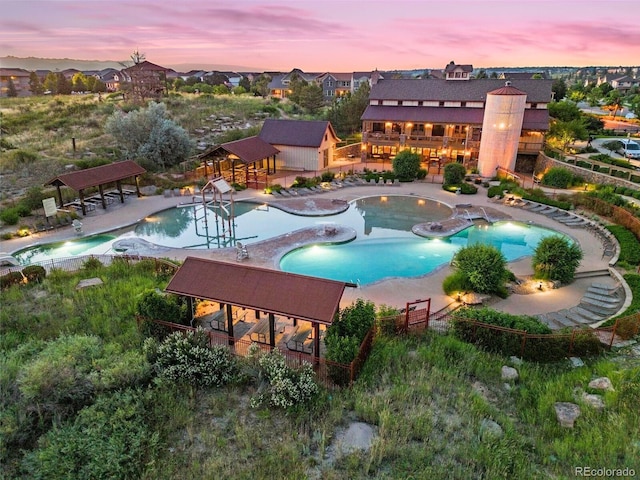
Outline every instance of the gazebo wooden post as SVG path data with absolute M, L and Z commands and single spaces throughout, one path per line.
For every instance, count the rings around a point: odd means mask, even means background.
M 102 208 L 106 210 L 106 201 L 105 201 L 103 185 L 101 184 L 97 187 L 99 188 L 99 192 L 101 199 Z
M 187 304 L 187 308 L 191 317 L 190 326 L 193 327 L 194 325 L 194 308 L 193 297 L 187 296 L 186 299 Z
M 244 164 L 245 170 L 245 179 L 246 185 L 248 188 L 249 180 L 249 173 L 248 164 L 246 163 Z
M 236 183 L 235 170 L 235 160 L 233 159 L 231 160 L 232 174 L 232 183 L 234 184 Z
M 275 316 L 272 312 L 268 314 L 269 318 L 269 323 L 270 345 L 272 348 L 275 347 Z
M 274 154 L 272 158 L 273 158 L 273 169 L 272 173 L 274 174 L 278 173 L 276 171 L 276 155 Z
M 136 190 L 137 197 L 140 198 L 142 195 L 140 191 L 139 184 L 139 177 L 138 175 L 134 175 L 134 182 Z
M 234 343 L 233 318 L 232 304 L 227 304 L 226 307 L 227 327 L 229 339 L 229 346 L 233 346 Z
M 254 310 L 255 315 L 255 319 L 258 320 L 260 319 L 260 311 L 258 310 Z
M 311 325 L 313 325 L 314 337 L 314 353 L 313 355 L 316 361 L 316 363 L 319 359 L 320 353 L 320 332 L 319 323 L 315 322 Z
M 124 203 L 124 196 L 121 181 L 119 180 L 117 181 L 116 182 L 116 186 L 119 193 L 121 203 Z
M 81 207 L 82 212 L 85 217 L 86 215 L 86 207 L 84 201 L 84 192 L 82 189 L 78 191 Z
M 206 179 L 208 178 L 207 174 L 207 170 L 208 164 L 207 160 L 205 159 L 203 163 L 204 169 L 204 178 Z
M 63 208 L 63 202 L 61 190 L 59 183 L 58 185 L 57 183 L 56 187 L 59 204 L 59 208 Z

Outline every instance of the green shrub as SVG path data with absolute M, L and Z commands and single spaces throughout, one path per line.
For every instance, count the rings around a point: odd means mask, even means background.
M 573 280 L 576 270 L 579 265 L 583 255 L 581 250 L 578 244 L 569 240 L 565 237 L 554 235 L 542 239 L 536 247 L 532 260 L 532 264 L 536 278 L 553 280 L 557 280 L 564 284 L 568 284 Z
M 186 309 L 177 296 L 173 295 L 165 295 L 154 290 L 144 293 L 137 302 L 136 307 L 136 313 L 141 316 L 153 320 L 162 320 L 174 323 L 181 323 L 185 317 L 185 313 Z
M 150 426 L 151 420 L 148 413 L 153 403 L 152 394 L 127 390 L 98 398 L 95 404 L 82 410 L 72 422 L 53 429 L 41 438 L 36 449 L 25 456 L 21 466 L 30 478 L 64 478 L 70 480 L 82 480 L 92 478 L 141 478 L 146 467 L 152 460 L 159 450 L 160 442 L 158 435 Z
M 103 266 L 102 262 L 96 258 L 92 256 L 91 256 L 83 262 L 82 267 L 83 270 L 88 271 L 95 271 L 101 269 Z
M 335 176 L 334 172 L 326 171 L 321 173 L 321 182 L 330 182 L 334 180 Z
M 488 198 L 492 198 L 497 196 L 501 197 L 503 192 L 503 188 L 499 185 L 496 185 L 489 187 L 487 193 Z
M 417 179 L 421 180 L 425 179 L 428 173 L 428 170 L 424 168 L 420 168 L 418 171 L 417 175 Z
M 549 187 L 566 189 L 572 185 L 574 180 L 574 176 L 572 172 L 565 168 L 559 167 L 552 167 L 545 173 L 542 179 L 542 184 Z
M 463 183 L 466 173 L 466 168 L 460 163 L 453 162 L 445 165 L 443 177 L 444 181 L 444 185 L 457 185 Z
M 632 265 L 640 265 L 640 243 L 633 233 L 624 227 L 619 225 L 610 225 L 606 227 L 616 238 L 620 245 L 620 251 L 619 260 L 627 262 Z
M 467 183 L 463 183 L 459 185 L 462 194 L 473 194 L 477 193 L 477 187 L 471 184 Z
M 17 207 L 12 207 L 4 209 L 0 212 L 0 220 L 6 225 L 14 225 L 18 224 L 20 216 Z
M 285 356 L 277 349 L 265 354 L 256 344 L 252 344 L 249 352 L 251 361 L 256 358 L 260 373 L 260 377 L 264 380 L 259 387 L 257 394 L 252 397 L 250 403 L 253 408 L 258 408 L 265 405 L 278 408 L 289 409 L 310 402 L 319 393 L 319 387 L 315 380 L 315 375 L 312 365 L 304 361 L 301 366 L 294 368 L 287 366 Z
M 473 289 L 467 277 L 463 272 L 459 271 L 455 271 L 444 279 L 442 287 L 443 287 L 443 290 L 446 294 L 451 296 L 457 292 L 464 292 Z
M 40 283 L 46 276 L 46 270 L 44 267 L 37 265 L 32 265 L 25 267 L 22 271 L 22 273 L 28 282 L 36 282 Z
M 464 277 L 474 292 L 483 293 L 496 293 L 503 287 L 507 277 L 506 260 L 503 254 L 497 249 L 491 245 L 479 244 L 474 244 L 462 248 L 456 252 L 453 258 L 452 263 L 454 267 L 461 276 Z
M 405 149 L 396 154 L 392 162 L 393 173 L 401 180 L 408 181 L 415 179 L 417 177 L 420 166 L 420 155 L 413 153 L 409 149 Z
M 236 381 L 239 370 L 237 361 L 229 349 L 225 345 L 208 346 L 208 337 L 205 331 L 200 329 L 195 332 L 191 331 L 183 332 L 174 332 L 164 339 L 159 345 L 155 339 L 145 339 L 144 349 L 148 359 L 159 379 L 172 384 L 182 384 L 198 388 L 214 386 L 218 387 Z
M 24 278 L 21 272 L 16 271 L 12 271 L 0 277 L 0 288 L 3 290 L 15 285 L 19 284 L 23 282 Z

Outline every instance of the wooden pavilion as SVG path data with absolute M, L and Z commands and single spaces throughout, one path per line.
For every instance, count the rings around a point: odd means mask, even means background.
M 62 185 L 68 187 L 78 192 L 79 200 L 78 207 L 82 210 L 82 214 L 86 216 L 87 210 L 87 205 L 85 199 L 85 190 L 89 188 L 97 187 L 99 191 L 99 200 L 103 209 L 106 209 L 108 203 L 113 202 L 113 195 L 104 192 L 104 186 L 110 184 L 115 183 L 117 192 L 113 192 L 118 199 L 123 203 L 125 194 L 134 193 L 123 190 L 121 181 L 133 177 L 135 185 L 135 192 L 138 197 L 141 196 L 138 184 L 138 176 L 146 172 L 146 170 L 133 161 L 127 160 L 59 175 L 46 183 L 45 186 L 54 185 L 57 190 L 59 209 L 64 207 L 61 190 Z
M 275 348 L 275 316 L 278 315 L 293 319 L 294 323 L 300 320 L 310 322 L 313 330 L 313 356 L 319 359 L 320 345 L 320 325 L 330 326 L 338 310 L 346 284 L 342 282 L 256 267 L 192 257 L 188 257 L 172 278 L 164 291 L 187 297 L 189 306 L 193 314 L 193 298 L 204 299 L 220 303 L 221 308 L 226 308 L 227 331 L 230 338 L 234 338 L 232 306 L 253 310 L 258 321 L 261 312 L 268 314 L 268 342 L 271 348 Z
M 276 173 L 276 156 L 279 150 L 257 136 L 217 145 L 197 157 L 203 162 L 204 172 L 204 177 L 208 179 L 208 164 L 212 162 L 213 174 L 219 176 L 223 176 L 232 183 L 244 183 L 248 185 L 253 182 L 258 189 L 258 173 L 264 171 L 267 175 Z M 231 171 L 226 176 L 223 172 Z M 241 167 L 240 173 L 236 167 Z

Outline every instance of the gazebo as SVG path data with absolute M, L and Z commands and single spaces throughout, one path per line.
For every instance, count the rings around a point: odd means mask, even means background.
M 204 162 L 204 176 L 208 179 L 207 165 L 209 161 L 213 161 L 213 173 L 219 176 L 223 176 L 222 172 L 223 168 L 231 170 L 231 182 L 236 184 L 236 166 L 240 165 L 244 167 L 244 176 L 248 184 L 250 177 L 250 173 L 254 173 L 254 180 L 257 185 L 257 173 L 258 169 L 264 169 L 266 163 L 266 174 L 276 173 L 276 156 L 279 152 L 279 150 L 257 136 L 253 136 L 247 138 L 215 146 L 206 152 L 197 157 Z
M 88 188 L 98 187 L 102 208 L 106 210 L 107 202 L 104 190 L 104 186 L 115 182 L 120 202 L 124 204 L 124 196 L 126 192 L 122 188 L 121 181 L 128 178 L 134 178 L 136 196 L 141 196 L 138 184 L 138 176 L 146 172 L 146 170 L 133 161 L 127 160 L 59 175 L 46 183 L 45 186 L 54 185 L 57 189 L 59 208 L 63 208 L 63 203 L 61 187 L 65 186 L 77 191 L 79 197 L 80 205 L 83 215 L 86 215 L 86 208 L 84 191 Z
M 342 282 L 256 267 L 192 257 L 187 257 L 164 290 L 167 292 L 187 297 L 189 307 L 193 314 L 193 298 L 204 299 L 220 303 L 221 307 L 226 308 L 227 330 L 229 337 L 233 338 L 233 322 L 232 307 L 236 306 L 255 311 L 256 320 L 260 319 L 260 311 L 268 314 L 269 342 L 270 347 L 275 348 L 275 315 L 281 315 L 292 319 L 310 322 L 313 330 L 313 356 L 319 359 L 320 345 L 320 325 L 330 326 L 338 310 L 346 284 Z

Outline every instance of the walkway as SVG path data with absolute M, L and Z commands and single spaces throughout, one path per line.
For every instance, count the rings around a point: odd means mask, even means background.
M 390 185 L 371 185 L 346 187 L 303 199 L 274 197 L 259 191 L 247 190 L 237 193 L 235 199 L 249 199 L 256 202 L 284 206 L 291 210 L 302 208 L 308 200 L 313 200 L 315 208 L 339 208 L 345 203 L 364 196 L 377 195 L 416 195 L 442 202 L 452 207 L 468 201 L 478 208 L 493 209 L 520 221 L 529 222 L 565 233 L 579 243 L 585 255 L 578 271 L 607 270 L 609 258 L 603 258 L 602 243 L 587 229 L 566 226 L 546 216 L 497 203 L 487 198 L 486 189 L 480 188 L 478 194 L 471 196 L 456 195 L 445 191 L 441 188 L 441 178 L 429 176 L 426 181 Z M 442 292 L 442 281 L 450 272 L 450 267 L 446 266 L 424 277 L 408 279 L 390 279 L 359 288 L 348 288 L 343 297 L 343 304 L 347 305 L 360 298 L 395 307 L 403 307 L 407 301 L 431 298 L 433 311 L 446 307 L 453 300 Z M 491 304 L 493 308 L 516 314 L 541 314 L 576 307 L 593 281 L 612 285 L 617 283 L 609 276 L 577 280 L 568 286 L 529 295 L 512 295 L 508 298 Z M 92 235 L 131 226 L 152 213 L 175 206 L 186 199 L 182 197 L 168 197 L 153 195 L 140 198 L 128 198 L 125 204 L 103 211 L 97 210 L 82 219 L 84 235 Z M 317 234 L 307 233 L 306 238 L 287 236 L 248 246 L 249 258 L 242 261 L 249 265 L 277 268 L 279 257 L 293 245 L 302 244 L 317 240 Z M 0 242 L 0 251 L 12 252 L 34 245 L 75 238 L 72 227 L 23 238 Z M 219 250 L 196 250 L 168 249 L 162 252 L 162 256 L 179 260 L 192 256 L 236 262 L 236 248 Z M 530 259 L 526 258 L 509 264 L 509 268 L 520 278 L 533 274 Z M 340 231 L 338 236 L 349 235 L 349 231 Z

